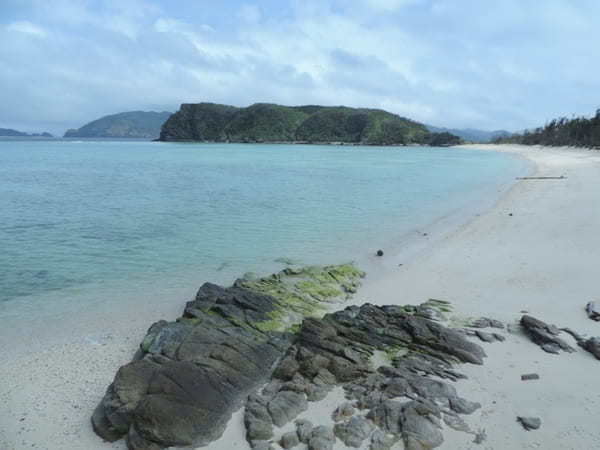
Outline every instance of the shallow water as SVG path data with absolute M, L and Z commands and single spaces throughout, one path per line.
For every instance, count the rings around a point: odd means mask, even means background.
M 136 141 L 8 141 L 0 141 L 0 317 L 33 309 L 68 311 L 75 304 L 103 300 L 99 292 L 123 295 L 144 290 L 166 296 L 170 289 L 194 289 L 204 280 L 227 283 L 246 271 L 265 273 L 283 268 L 285 257 L 302 264 L 333 263 L 359 259 L 376 250 L 374 243 L 384 244 L 421 229 L 454 211 L 475 209 L 526 169 L 523 160 L 504 154 L 452 148 L 371 147 L 235 144 L 185 144 Z

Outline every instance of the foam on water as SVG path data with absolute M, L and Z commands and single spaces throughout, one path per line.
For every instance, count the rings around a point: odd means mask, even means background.
M 460 149 L 281 145 L 195 144 L 107 141 L 10 141 L 0 141 L 0 317 L 23 315 L 46 310 L 61 313 L 116 297 L 190 295 L 205 280 L 228 283 L 243 272 L 267 273 L 282 268 L 281 258 L 291 258 L 304 264 L 340 262 L 364 258 L 378 248 L 404 241 L 420 230 L 459 211 L 474 211 L 527 168 L 522 160 L 503 154 Z

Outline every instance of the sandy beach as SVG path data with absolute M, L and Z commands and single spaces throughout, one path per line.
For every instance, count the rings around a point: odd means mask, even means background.
M 373 264 L 380 265 L 377 273 L 368 278 L 351 302 L 358 304 L 418 304 L 432 297 L 452 302 L 457 318 L 486 316 L 516 325 L 524 311 L 546 322 L 569 328 L 588 336 L 600 336 L 600 325 L 588 319 L 583 308 L 589 300 L 599 300 L 600 209 L 597 205 L 600 188 L 600 152 L 566 148 L 475 145 L 483 151 L 503 151 L 529 159 L 535 166 L 535 176 L 565 177 L 561 179 L 519 180 L 487 211 L 480 214 L 458 229 L 442 235 L 428 234 L 431 243 L 415 255 L 388 252 Z M 92 323 L 80 323 L 76 319 L 55 317 L 25 325 L 34 328 L 23 332 L 23 324 L 11 324 L 0 331 L 2 358 L 0 362 L 0 449 L 125 449 L 125 442 L 105 443 L 93 433 L 89 418 L 119 366 L 129 361 L 150 322 L 163 318 L 174 318 L 182 309 L 184 295 L 191 296 L 196 287 L 191 286 L 189 292 L 177 292 L 173 302 L 150 301 L 143 315 L 125 305 L 119 316 L 100 316 Z M 474 445 L 472 435 L 445 429 L 443 449 L 530 449 L 600 448 L 600 431 L 596 423 L 600 400 L 597 384 L 600 362 L 584 350 L 556 355 L 547 354 L 517 331 L 504 333 L 506 341 L 482 345 L 488 355 L 483 366 L 465 364 L 458 369 L 469 377 L 456 383 L 458 392 L 483 406 L 465 419 L 473 430 L 485 430 L 486 441 Z M 243 438 L 241 416 L 236 414 L 224 437 L 207 448 L 248 448 Z M 516 421 L 516 416 L 538 416 L 543 421 L 540 430 L 527 432 Z M 308 412 L 314 417 L 327 417 L 327 399 Z M 535 372 L 540 380 L 523 382 L 520 375 Z M 563 333 L 561 337 L 577 348 L 574 339 Z

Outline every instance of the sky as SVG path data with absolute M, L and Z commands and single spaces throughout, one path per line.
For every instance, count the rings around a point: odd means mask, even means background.
M 380 108 L 431 125 L 460 128 L 501 129 L 515 131 L 542 125 L 553 117 L 592 116 L 600 105 L 599 1 L 595 0 L 279 0 L 249 1 L 227 0 L 0 0 L 0 127 L 60 134 L 104 115 L 131 110 L 176 111 L 181 103 L 210 102 L 244 106 L 263 101 L 291 105 L 314 104 Z

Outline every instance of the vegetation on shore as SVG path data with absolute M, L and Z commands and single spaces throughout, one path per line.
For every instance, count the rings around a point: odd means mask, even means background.
M 158 138 L 163 123 L 168 119 L 171 114 L 170 112 L 155 112 L 131 111 L 102 117 L 87 124 L 78 129 L 71 129 L 66 132 L 64 138 L 139 138 L 154 139 Z
M 527 130 L 522 134 L 517 134 L 507 137 L 502 137 L 494 140 L 493 143 L 514 143 L 526 145 L 569 146 L 573 146 L 591 148 L 600 148 L 600 109 L 598 109 L 594 117 L 590 118 L 579 117 L 571 119 L 563 118 L 553 120 L 549 122 L 544 126 L 531 131 Z
M 431 132 L 422 124 L 382 110 L 361 108 L 337 107 L 325 107 L 316 105 L 298 106 L 294 107 L 261 103 L 244 108 L 208 103 L 182 104 L 180 110 L 171 116 L 164 124 L 160 136 L 160 141 L 188 141 L 243 142 L 253 143 L 262 142 L 342 143 L 372 145 L 401 145 L 414 144 L 442 146 L 458 144 L 461 140 L 452 134 Z

